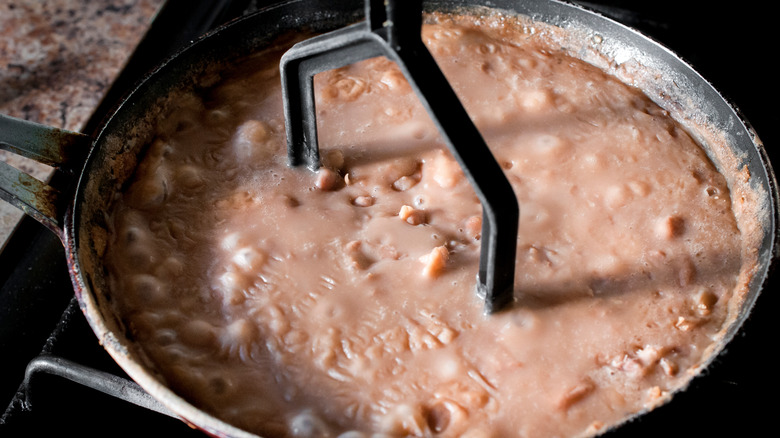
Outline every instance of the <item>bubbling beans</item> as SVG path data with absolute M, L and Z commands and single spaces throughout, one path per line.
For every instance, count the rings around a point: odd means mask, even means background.
M 660 403 L 692 378 L 720 337 L 743 272 L 742 243 L 725 180 L 686 130 L 640 91 L 567 54 L 536 24 L 500 16 L 481 17 L 430 15 L 422 36 L 509 178 L 521 205 L 514 303 L 505 311 L 487 317 L 475 292 L 482 224 L 480 202 L 396 65 L 381 57 L 317 75 L 315 85 L 323 167 L 317 172 L 287 167 L 278 63 L 283 48 L 271 48 L 238 64 L 211 88 L 191 93 L 165 118 L 129 186 L 110 212 L 112 235 L 106 257 L 116 307 L 168 386 L 199 408 L 244 429 L 267 437 L 534 437 L 594 435 Z

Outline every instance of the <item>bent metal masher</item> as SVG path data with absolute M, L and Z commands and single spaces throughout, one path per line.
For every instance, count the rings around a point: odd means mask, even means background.
M 303 41 L 295 45 L 283 55 L 280 65 L 288 150 L 289 166 L 305 165 L 314 172 L 320 167 L 313 78 L 318 73 L 348 65 L 362 60 L 384 55 L 397 64 L 428 113 L 480 199 L 483 215 L 480 259 L 476 293 L 484 299 L 484 311 L 489 314 L 499 311 L 513 300 L 516 249 L 519 215 L 518 201 L 508 180 L 440 69 L 422 41 L 422 0 L 365 0 L 365 21 Z

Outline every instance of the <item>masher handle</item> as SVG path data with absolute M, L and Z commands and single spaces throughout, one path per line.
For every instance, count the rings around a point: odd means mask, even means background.
M 480 263 L 476 292 L 485 299 L 485 313 L 494 313 L 513 301 L 516 249 L 519 215 L 519 206 L 513 190 L 503 171 L 428 50 L 421 40 L 422 14 L 422 0 L 365 0 L 366 18 L 364 22 L 309 39 L 295 45 L 282 56 L 281 72 L 289 162 L 291 166 L 305 165 L 314 171 L 320 167 L 320 160 L 318 147 L 313 79 L 315 74 L 354 63 L 361 60 L 383 55 L 396 62 L 428 113 L 480 199 L 483 212 Z

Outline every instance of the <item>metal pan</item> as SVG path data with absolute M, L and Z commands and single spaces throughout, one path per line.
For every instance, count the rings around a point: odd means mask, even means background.
M 0 127 L 4 147 L 51 164 L 72 175 L 67 184 L 55 188 L 8 169 L 0 169 L 0 194 L 57 233 L 65 248 L 70 274 L 79 305 L 102 345 L 131 378 L 178 417 L 211 435 L 241 437 L 250 435 L 198 409 L 166 387 L 135 343 L 120 317 L 111 310 L 112 291 L 108 289 L 102 258 L 108 232 L 104 214 L 135 168 L 153 134 L 157 118 L 175 104 L 176 96 L 205 84 L 218 69 L 271 44 L 282 33 L 304 29 L 320 33 L 362 20 L 362 1 L 292 0 L 264 9 L 209 34 L 167 61 L 136 88 L 106 121 L 95 138 L 26 124 L 4 118 Z M 450 11 L 486 7 L 523 15 L 572 30 L 571 48 L 584 58 L 619 74 L 633 71 L 632 82 L 674 115 L 706 146 L 714 139 L 725 139 L 730 146 L 728 151 L 708 150 L 710 157 L 728 178 L 733 191 L 750 198 L 750 214 L 759 218 L 755 243 L 756 271 L 722 342 L 711 357 L 715 358 L 742 326 L 769 276 L 777 251 L 777 194 L 775 177 L 761 141 L 736 110 L 709 83 L 667 49 L 627 27 L 575 5 L 549 0 L 445 0 L 424 2 L 427 9 Z M 77 153 L 87 142 L 89 152 L 84 158 Z

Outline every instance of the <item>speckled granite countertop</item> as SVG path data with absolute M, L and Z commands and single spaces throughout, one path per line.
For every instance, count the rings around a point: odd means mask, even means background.
M 0 113 L 77 132 L 82 128 L 99 104 L 104 94 L 142 37 L 163 0 L 4 0 L 0 5 Z M 51 168 L 0 150 L 0 159 L 29 173 L 39 179 L 46 180 L 50 174 Z M 0 201 L 0 248 L 2 246 L 22 216 L 21 212 L 4 201 Z

